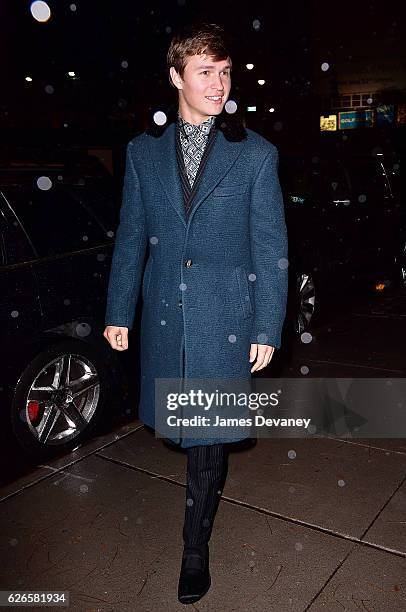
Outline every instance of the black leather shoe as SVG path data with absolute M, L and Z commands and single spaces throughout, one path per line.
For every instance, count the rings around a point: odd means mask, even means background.
M 178 588 L 178 600 L 184 604 L 190 604 L 195 602 L 202 598 L 210 588 L 211 582 L 211 578 L 209 568 L 209 550 L 207 544 L 203 549 L 191 548 L 184 548 Z

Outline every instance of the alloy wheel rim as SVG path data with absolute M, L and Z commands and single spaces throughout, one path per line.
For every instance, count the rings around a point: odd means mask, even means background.
M 61 445 L 78 436 L 88 425 L 95 413 L 100 394 L 100 382 L 96 368 L 90 361 L 81 355 L 68 353 L 59 356 L 44 366 L 36 377 L 29 389 L 24 407 L 21 416 L 38 443 L 45 445 Z
M 315 301 L 315 288 L 313 279 L 310 275 L 303 273 L 298 276 L 297 283 L 299 299 L 299 305 L 296 323 L 296 331 L 300 334 L 307 328 L 314 313 Z

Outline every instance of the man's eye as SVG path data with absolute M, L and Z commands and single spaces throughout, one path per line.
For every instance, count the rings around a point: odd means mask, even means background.
M 230 76 L 230 71 L 227 70 L 222 72 L 228 76 Z M 205 70 L 200 73 L 203 74 L 210 72 L 207 70 Z

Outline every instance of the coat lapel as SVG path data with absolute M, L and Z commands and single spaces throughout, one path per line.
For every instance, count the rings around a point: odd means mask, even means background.
M 169 201 L 185 226 L 190 223 L 197 209 L 226 174 L 240 155 L 245 145 L 246 140 L 236 141 L 227 140 L 222 131 L 218 130 L 204 170 L 194 194 L 188 220 L 186 218 L 183 194 L 176 155 L 175 129 L 177 125 L 173 122 L 166 128 L 161 136 L 148 138 L 151 157 L 155 165 L 157 176 Z

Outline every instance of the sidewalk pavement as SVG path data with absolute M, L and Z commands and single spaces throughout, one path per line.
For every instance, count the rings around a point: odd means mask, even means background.
M 405 612 L 406 603 L 406 439 L 259 439 L 256 445 L 230 453 L 228 476 L 216 517 L 210 545 L 212 587 L 197 604 L 185 606 L 177 602 L 177 587 L 183 542 L 182 533 L 185 498 L 186 454 L 167 447 L 137 421 L 104 436 L 99 436 L 66 457 L 38 467 L 2 490 L 1 590 L 69 591 L 71 611 L 167 612 L 185 609 L 211 611 L 340 612 L 344 611 Z M 41 608 L 55 610 L 61 607 Z

